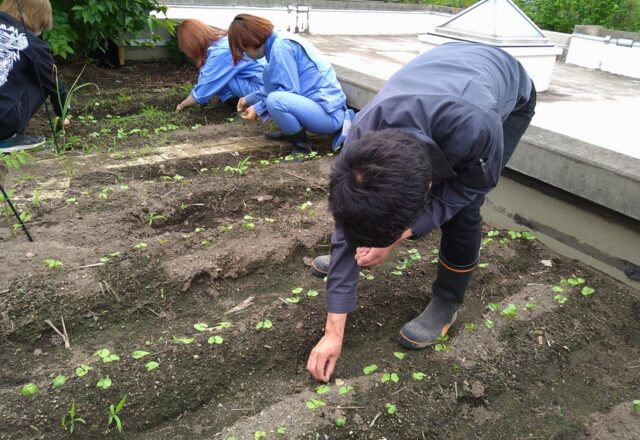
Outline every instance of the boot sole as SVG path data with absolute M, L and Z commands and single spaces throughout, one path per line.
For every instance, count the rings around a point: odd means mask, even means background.
M 398 338 L 398 342 L 404 347 L 408 349 L 412 349 L 416 350 L 423 349 L 427 347 L 435 345 L 439 341 L 435 340 L 426 342 L 420 341 L 415 341 L 403 334 L 402 330 L 400 330 Z M 448 324 L 444 326 L 441 332 L 441 336 L 445 336 L 451 327 L 455 322 L 457 318 L 457 312 L 455 312 L 451 320 Z

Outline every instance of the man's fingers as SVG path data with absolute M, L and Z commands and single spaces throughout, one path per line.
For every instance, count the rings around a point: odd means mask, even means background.
M 327 358 L 321 355 L 317 357 L 316 364 L 313 375 L 315 379 L 325 381 L 325 366 L 327 362 Z
M 322 379 L 326 382 L 329 382 L 330 379 L 333 374 L 337 361 L 337 357 L 331 357 L 330 359 L 329 357 L 326 367 L 325 374 L 325 378 Z

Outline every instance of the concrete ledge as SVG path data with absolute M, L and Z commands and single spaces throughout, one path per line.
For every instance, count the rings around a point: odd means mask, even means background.
M 525 175 L 541 181 L 640 221 L 640 160 L 618 153 L 566 136 L 531 125 L 509 163 L 508 167 Z M 344 67 L 335 66 L 336 72 L 346 94 L 348 105 L 360 109 L 374 97 L 385 81 Z

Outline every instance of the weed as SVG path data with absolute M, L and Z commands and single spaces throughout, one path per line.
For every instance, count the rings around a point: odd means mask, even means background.
M 163 214 L 150 213 L 145 222 L 146 223 L 150 226 L 152 226 L 154 222 L 156 222 L 162 220 L 166 220 L 166 216 L 162 215 Z
M 264 431 L 256 431 L 254 434 L 254 440 L 261 440 L 265 438 L 266 438 L 266 432 Z
M 255 328 L 258 330 L 264 330 L 272 328 L 273 324 L 271 320 L 265 319 L 265 320 L 258 322 Z
M 243 174 L 249 169 L 250 161 L 253 157 L 254 156 L 249 156 L 244 159 L 240 160 L 236 166 L 235 167 L 227 165 L 224 169 L 225 172 L 238 173 L 236 174 L 241 175 Z
M 286 428 L 283 426 L 278 426 L 276 430 L 276 434 L 281 435 L 285 435 L 286 433 Z
M 28 152 L 24 151 L 15 152 L 1 155 L 0 156 L 0 160 L 4 162 L 7 167 L 14 170 L 18 170 L 27 163 L 28 159 L 31 159 L 32 157 Z
M 151 361 L 147 363 L 146 362 L 145 367 L 147 371 L 148 372 L 152 371 L 159 367 L 159 363 L 156 361 Z
M 32 193 L 32 203 L 35 208 L 38 208 L 40 205 L 40 196 L 41 192 L 39 190 L 35 189 Z
M 412 374 L 412 378 L 417 381 L 421 381 L 425 379 L 427 376 L 425 373 L 421 372 L 417 371 L 419 372 L 415 372 Z
M 138 350 L 139 351 L 135 351 L 131 354 L 132 358 L 136 359 L 140 359 L 150 354 L 150 353 L 146 351 Z
M 35 394 L 39 391 L 39 387 L 34 383 L 28 383 L 23 386 L 21 390 L 21 395 L 25 397 L 27 397 Z
M 46 259 L 42 262 L 49 268 L 54 269 L 62 267 L 63 265 L 62 261 L 56 259 L 48 258 L 50 259 Z
M 390 403 L 386 403 L 385 406 L 386 410 L 389 415 L 393 415 L 396 411 L 397 409 L 395 405 Z
M 134 249 L 139 250 L 144 250 L 148 247 L 147 243 L 143 242 L 141 242 L 134 245 Z
M 394 356 L 398 359 L 401 360 L 405 359 L 405 358 L 407 354 L 403 352 L 393 352 Z
M 378 368 L 379 367 L 375 364 L 372 364 L 365 367 L 364 366 L 363 372 L 365 375 L 369 375 L 375 372 Z
M 501 311 L 501 315 L 511 319 L 516 317 L 518 313 L 518 309 L 516 305 L 511 303 L 510 303 Z
M 493 329 L 495 327 L 495 323 L 494 321 L 489 319 L 485 319 L 484 323 L 487 328 L 489 329 Z
M 476 326 L 475 323 L 465 323 L 464 326 L 465 330 L 471 331 L 475 330 Z
M 116 404 L 118 405 L 111 404 L 109 408 L 109 419 L 107 427 L 108 428 L 115 422 L 116 427 L 119 433 L 123 433 L 123 424 L 121 419 L 119 415 L 125 403 L 127 395 L 126 395 Z
M 104 390 L 108 389 L 112 385 L 112 381 L 108 376 L 104 378 L 102 378 L 97 382 L 96 386 Z
M 69 411 L 68 420 L 66 415 L 61 418 L 61 425 L 66 432 L 68 430 L 73 435 L 75 428 L 75 424 L 78 423 L 86 424 L 86 421 L 82 418 L 76 416 L 75 402 L 73 400 Z
M 342 417 L 340 417 L 335 420 L 335 422 L 336 426 L 340 427 L 344 427 L 346 423 L 346 418 Z
M 66 376 L 62 375 L 57 375 L 52 381 L 52 385 L 55 389 L 56 388 L 63 386 L 66 382 L 67 379 Z
M 445 343 L 448 341 L 449 337 L 448 335 L 444 335 L 443 337 L 442 335 L 437 338 L 437 342 L 434 347 L 435 352 L 442 352 L 451 351 L 450 347 Z

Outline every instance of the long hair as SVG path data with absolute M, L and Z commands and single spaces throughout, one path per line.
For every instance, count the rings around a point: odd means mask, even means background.
M 10 15 L 20 23 L 24 17 L 24 23 L 30 31 L 36 33 L 51 30 L 53 22 L 52 8 L 49 0 L 20 0 L 20 4 L 21 8 L 19 8 L 16 0 L 5 0 L 0 3 L 0 12 L 4 12 Z
M 263 45 L 271 33 L 273 32 L 274 26 L 269 20 L 249 14 L 239 14 L 234 18 L 229 27 L 228 34 L 231 53 L 236 64 L 242 59 L 243 55 L 247 48 L 256 49 Z
M 225 32 L 211 28 L 202 21 L 194 19 L 186 19 L 179 25 L 177 35 L 179 49 L 189 58 L 195 61 L 197 67 L 201 67 L 205 62 L 207 55 L 207 51 L 213 42 L 215 42 L 225 35 Z

